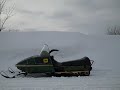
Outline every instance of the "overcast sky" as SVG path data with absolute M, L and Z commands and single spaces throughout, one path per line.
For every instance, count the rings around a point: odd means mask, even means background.
M 87 34 L 104 34 L 106 31 L 107 27 L 113 26 L 116 25 L 120 25 L 120 0 L 13 0 L 13 1 L 15 4 L 15 9 L 14 11 L 15 15 L 11 18 L 7 24 L 10 28 L 14 28 L 19 29 L 22 31 L 76 31 Z

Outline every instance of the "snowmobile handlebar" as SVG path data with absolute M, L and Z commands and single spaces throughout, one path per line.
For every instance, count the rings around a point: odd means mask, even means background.
M 60 51 L 57 49 L 53 49 L 49 51 L 49 54 L 55 51 Z

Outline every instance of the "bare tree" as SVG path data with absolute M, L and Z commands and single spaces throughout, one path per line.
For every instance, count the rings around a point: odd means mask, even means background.
M 107 34 L 110 35 L 120 35 L 120 26 L 115 26 L 113 27 L 109 27 L 107 30 Z
M 0 3 L 0 32 L 5 29 L 5 25 L 9 18 L 13 16 L 13 12 L 14 8 L 12 7 L 6 7 L 7 5 L 7 0 L 1 0 Z

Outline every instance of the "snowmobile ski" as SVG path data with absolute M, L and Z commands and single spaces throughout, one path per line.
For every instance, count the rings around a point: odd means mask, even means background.
M 1 76 L 2 76 L 6 78 L 15 78 L 15 76 L 9 77 L 11 76 L 9 76 L 3 71 L 0 72 Z
M 10 73 L 15 73 L 15 71 L 13 71 L 13 69 L 9 67 L 8 70 Z
M 18 76 L 24 74 L 22 75 L 26 76 L 26 73 L 24 72 L 20 72 L 17 74 L 13 76 L 9 76 L 3 71 L 0 72 L 1 76 L 2 76 L 6 78 L 16 78 Z

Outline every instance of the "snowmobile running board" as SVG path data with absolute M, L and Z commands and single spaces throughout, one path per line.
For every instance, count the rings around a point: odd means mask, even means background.
M 57 77 L 62 76 L 89 76 L 90 75 L 90 71 L 79 71 L 69 72 L 65 71 L 67 72 L 55 72 L 55 76 L 59 76 Z M 54 76 L 54 75 L 53 74 L 53 76 Z

